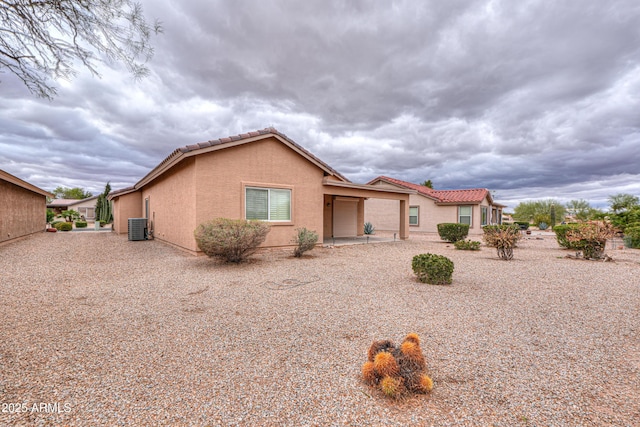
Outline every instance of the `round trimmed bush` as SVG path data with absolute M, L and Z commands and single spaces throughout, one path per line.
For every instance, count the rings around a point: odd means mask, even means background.
M 71 231 L 73 228 L 73 223 L 69 222 L 58 222 L 54 224 L 54 226 L 55 228 L 60 231 Z
M 76 228 L 86 228 L 87 226 L 87 222 L 85 221 L 77 221 L 75 222 Z
M 444 256 L 427 253 L 414 256 L 412 262 L 412 268 L 417 277 L 420 282 L 439 285 L 440 284 L 452 284 L 452 275 L 454 268 L 454 264 L 451 260 Z
M 563 224 L 554 226 L 553 230 L 556 235 L 557 243 L 562 247 L 569 249 L 580 249 L 580 245 L 579 245 L 574 242 L 570 242 L 567 238 L 567 233 L 571 230 L 578 229 L 580 226 L 580 224 L 574 223 L 567 224 Z
M 468 224 L 452 223 L 442 223 L 437 225 L 438 232 L 442 240 L 444 240 L 453 243 L 460 240 L 464 240 L 467 236 L 469 231 L 470 226 Z

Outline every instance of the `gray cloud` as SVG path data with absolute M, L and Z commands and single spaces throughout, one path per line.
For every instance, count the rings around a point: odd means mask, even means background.
M 527 198 L 583 198 L 603 206 L 608 195 L 623 192 L 640 194 L 640 45 L 640 5 L 632 0 L 603 2 L 526 0 L 521 2 L 478 0 L 431 2 L 308 1 L 292 3 L 279 0 L 222 2 L 183 1 L 144 1 L 146 15 L 163 21 L 164 34 L 154 39 L 156 50 L 149 77 L 138 83 L 116 65 L 103 67 L 101 80 L 81 70 L 72 82 L 59 82 L 59 96 L 52 102 L 35 99 L 11 75 L 0 74 L 0 167 L 48 190 L 60 185 L 80 186 L 99 193 L 108 179 L 114 188 L 132 185 L 178 146 L 271 126 L 275 127 L 358 183 L 383 174 L 415 182 L 432 179 L 437 188 L 488 187 L 510 207 Z

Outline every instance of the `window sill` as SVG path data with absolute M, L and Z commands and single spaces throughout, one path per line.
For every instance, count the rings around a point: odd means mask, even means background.
M 263 221 L 266 223 L 270 225 L 271 226 L 292 226 L 295 224 L 291 221 Z

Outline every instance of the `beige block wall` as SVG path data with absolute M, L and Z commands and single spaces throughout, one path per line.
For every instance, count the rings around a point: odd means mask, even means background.
M 263 246 L 286 246 L 291 244 L 296 228 L 305 227 L 318 233 L 320 243 L 323 238 L 323 204 L 324 200 L 322 183 L 323 171 L 300 155 L 274 138 L 263 140 L 196 156 L 196 225 L 217 217 L 244 218 L 245 186 L 288 188 L 292 189 L 292 221 L 284 223 L 271 222 L 271 229 Z
M 0 243 L 31 234 L 44 231 L 46 224 L 46 197 L 6 181 L 0 179 Z

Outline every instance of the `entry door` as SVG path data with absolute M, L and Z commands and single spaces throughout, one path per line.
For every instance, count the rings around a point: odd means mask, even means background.
M 334 200 L 333 223 L 333 233 L 334 237 L 353 237 L 357 236 L 357 213 L 358 199 L 350 200 L 338 200 Z

